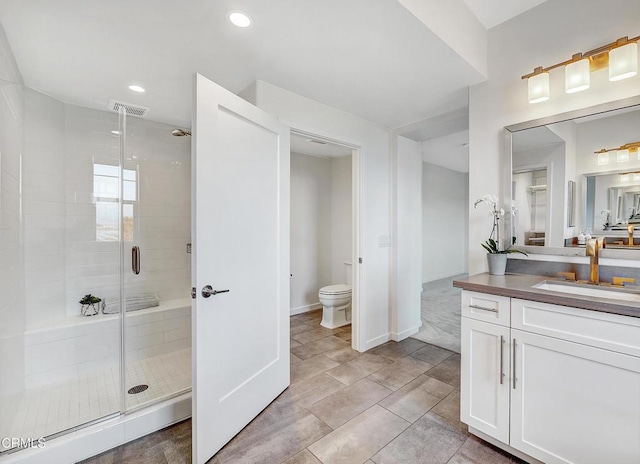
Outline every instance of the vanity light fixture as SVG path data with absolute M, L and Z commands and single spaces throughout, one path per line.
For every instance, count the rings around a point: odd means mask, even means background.
M 521 77 L 528 80 L 529 103 L 536 103 L 548 100 L 550 95 L 548 71 L 560 67 L 565 67 L 565 93 L 575 93 L 588 89 L 590 85 L 590 73 L 609 67 L 609 81 L 615 81 L 637 76 L 638 68 L 638 43 L 640 36 L 632 38 L 624 37 L 611 43 L 583 53 L 574 54 L 571 59 L 545 68 L 541 67 L 534 68 L 534 72 Z
M 608 149 L 604 148 L 596 152 L 598 165 L 605 165 L 609 163 L 609 152 L 616 152 L 616 162 L 620 163 L 629 161 L 630 157 L 630 154 L 637 154 L 638 159 L 640 159 L 640 142 L 631 142 L 616 148 L 612 148 Z

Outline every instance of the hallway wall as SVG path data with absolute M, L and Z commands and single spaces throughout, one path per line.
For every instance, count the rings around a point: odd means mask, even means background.
M 422 254 L 423 258 L 422 277 L 424 283 L 467 272 L 468 224 L 468 207 L 469 203 L 468 188 L 468 174 L 441 167 L 428 163 L 423 163 L 423 188 L 422 192 L 423 232 Z M 490 230 L 486 230 L 487 239 L 488 237 Z M 484 240 L 482 235 L 477 241 Z

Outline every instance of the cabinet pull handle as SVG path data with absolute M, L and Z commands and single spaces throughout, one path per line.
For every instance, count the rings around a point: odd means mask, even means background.
M 503 362 L 503 353 L 504 345 L 505 341 L 503 336 L 500 336 L 500 383 L 502 386 L 504 377 Z
M 492 312 L 497 313 L 498 311 L 497 309 L 489 308 L 471 304 L 470 306 L 469 304 L 469 308 L 476 309 L 478 309 Z
M 516 339 L 513 339 L 513 359 L 512 363 L 513 367 L 513 383 L 512 387 L 515 391 L 516 387 L 516 346 L 517 344 Z

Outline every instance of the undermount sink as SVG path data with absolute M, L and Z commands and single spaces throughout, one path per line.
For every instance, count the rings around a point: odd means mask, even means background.
M 571 283 L 556 281 L 544 281 L 532 287 L 537 289 L 574 295 L 589 296 L 635 302 L 640 302 L 640 293 L 636 291 L 620 288 L 604 288 L 593 285 L 583 285 L 576 283 Z

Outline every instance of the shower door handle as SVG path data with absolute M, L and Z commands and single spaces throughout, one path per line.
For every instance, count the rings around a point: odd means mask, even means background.
M 221 290 L 215 290 L 209 285 L 205 285 L 202 289 L 201 293 L 204 298 L 208 298 L 212 295 L 216 295 L 222 293 L 226 293 L 230 291 L 229 289 Z
M 138 275 L 140 272 L 140 250 L 138 246 L 133 246 L 132 249 L 132 270 L 134 274 Z

